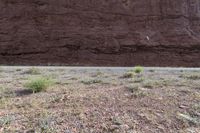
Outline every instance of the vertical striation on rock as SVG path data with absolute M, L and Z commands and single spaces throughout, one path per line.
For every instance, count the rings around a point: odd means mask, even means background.
M 0 0 L 0 64 L 15 65 L 45 65 L 49 64 L 54 65 L 86 65 L 115 66 L 130 66 L 134 65 L 155 66 L 186 66 L 195 67 L 200 66 L 200 0 Z

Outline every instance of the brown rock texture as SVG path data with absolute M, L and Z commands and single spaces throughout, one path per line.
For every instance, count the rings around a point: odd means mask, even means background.
M 195 67 L 200 66 L 200 0 L 0 0 L 0 64 L 13 65 L 64 65 L 117 66 L 131 66 L 135 65 L 154 66 L 180 66 Z

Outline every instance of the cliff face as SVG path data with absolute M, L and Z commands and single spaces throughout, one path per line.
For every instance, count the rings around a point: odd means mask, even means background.
M 100 65 L 129 66 L 134 65 L 157 66 L 200 66 L 200 0 L 0 0 L 0 64 L 19 65 L 45 65 L 49 64 L 58 65 Z

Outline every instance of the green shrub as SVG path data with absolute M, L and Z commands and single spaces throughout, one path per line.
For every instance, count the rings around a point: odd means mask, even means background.
M 144 70 L 144 68 L 140 66 L 136 66 L 134 69 L 134 72 L 140 74 L 138 73 L 142 73 Z
M 26 88 L 27 86 L 27 88 L 32 90 L 33 92 L 34 93 L 44 91 L 49 87 L 54 84 L 53 80 L 49 78 L 43 77 L 39 77 L 37 78 L 33 78 L 28 81 L 25 85 Z

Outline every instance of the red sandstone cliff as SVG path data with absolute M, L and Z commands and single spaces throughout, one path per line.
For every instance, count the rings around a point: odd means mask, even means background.
M 157 66 L 200 66 L 200 0 L 0 0 L 0 64 L 33 65 L 61 64 L 66 65 L 108 65 L 129 66 L 134 65 Z

